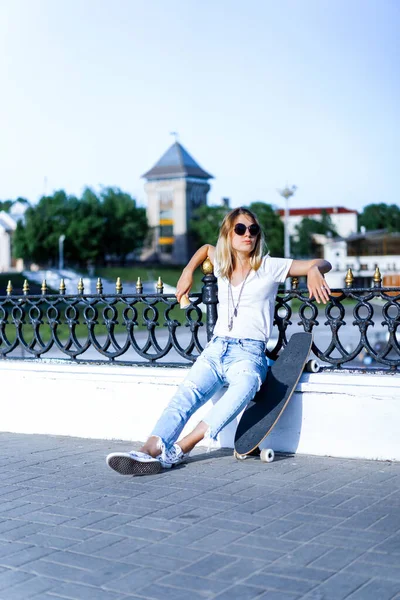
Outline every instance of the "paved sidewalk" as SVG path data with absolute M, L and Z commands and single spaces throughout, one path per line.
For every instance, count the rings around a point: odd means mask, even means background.
M 188 464 L 157 476 L 137 478 L 119 476 L 106 466 L 104 458 L 109 451 L 129 448 L 126 443 L 47 436 L 21 435 L 2 433 L 0 439 L 0 600 L 50 599 L 93 600 L 128 600 L 132 598 L 163 600 L 213 599 L 220 600 L 270 600 L 321 599 L 379 600 L 400 599 L 400 464 L 323 458 L 309 456 L 279 457 L 272 464 L 265 464 L 254 458 L 238 463 L 227 450 L 205 454 L 197 452 Z

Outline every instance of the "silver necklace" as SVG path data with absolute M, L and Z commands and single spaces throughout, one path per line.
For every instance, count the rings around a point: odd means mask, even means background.
M 234 302 L 232 287 L 230 279 L 228 281 L 228 330 L 231 331 L 233 327 L 233 320 L 235 316 L 237 318 L 240 301 L 244 287 L 251 270 L 250 268 L 243 281 L 241 286 L 236 304 L 236 306 Z M 233 313 L 234 314 L 230 315 L 230 305 L 232 302 Z

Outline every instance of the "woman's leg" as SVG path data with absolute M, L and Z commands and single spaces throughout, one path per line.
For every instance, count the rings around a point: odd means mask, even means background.
M 229 389 L 192 432 L 177 442 L 184 453 L 190 452 L 195 446 L 200 441 L 208 434 L 210 438 L 215 439 L 220 431 L 240 413 L 247 405 L 254 396 L 260 387 L 266 373 L 266 368 L 255 364 L 249 361 L 242 361 L 229 368 L 226 375 L 229 383 Z
M 207 414 L 204 418 L 204 422 L 207 426 L 203 437 L 205 436 L 215 440 L 220 431 L 236 417 L 240 414 L 240 413 L 255 396 L 266 376 L 268 367 L 266 362 L 262 365 L 249 360 L 243 360 L 232 365 L 227 369 L 226 378 L 229 384 L 228 390 Z
M 182 383 L 159 419 L 150 436 L 142 447 L 140 451 L 156 458 L 161 453 L 160 440 L 168 449 L 175 443 L 187 422 L 194 412 L 213 396 L 216 391 L 223 385 L 223 381 L 214 363 L 201 356 L 197 360 Z M 198 442 L 191 443 L 195 439 L 202 440 L 199 424 L 189 436 L 190 442 L 183 446 L 192 448 Z M 191 451 L 182 448 L 183 452 Z

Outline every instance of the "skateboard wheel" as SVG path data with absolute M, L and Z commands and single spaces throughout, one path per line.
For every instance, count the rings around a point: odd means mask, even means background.
M 247 456 L 246 454 L 240 454 L 235 451 L 237 450 L 234 450 L 234 457 L 238 460 L 244 460 L 248 457 Z
M 315 359 L 311 359 L 306 363 L 305 370 L 308 372 L 315 373 L 319 372 L 320 368 L 320 366 L 316 360 Z
M 271 449 L 262 449 L 261 451 L 260 458 L 262 462 L 266 462 L 268 463 L 273 462 L 274 458 L 275 455 L 273 450 Z

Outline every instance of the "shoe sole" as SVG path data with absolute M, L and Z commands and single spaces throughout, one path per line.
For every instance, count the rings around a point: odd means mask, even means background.
M 113 456 L 106 461 L 110 468 L 122 475 L 131 475 L 135 476 L 148 475 L 153 475 L 158 473 L 161 471 L 162 467 L 159 461 L 155 461 L 141 462 L 129 457 L 119 456 Z

